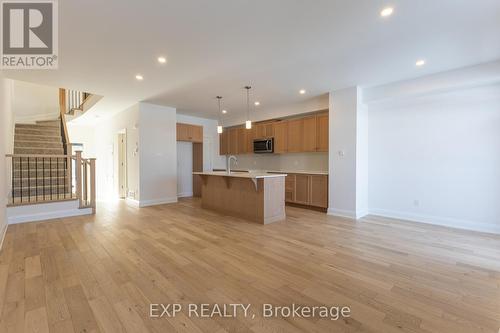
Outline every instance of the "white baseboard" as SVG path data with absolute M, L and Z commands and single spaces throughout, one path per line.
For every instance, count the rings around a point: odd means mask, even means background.
M 355 219 L 356 219 L 356 214 L 354 211 L 348 210 L 344 210 L 332 208 L 328 208 L 327 213 L 329 215 L 346 218 Z
M 436 225 L 466 230 L 498 234 L 500 234 L 500 225 L 482 223 L 478 222 L 457 219 L 444 217 L 424 215 L 415 214 L 404 212 L 381 209 L 370 209 L 369 214 L 384 217 L 404 220 L 421 223 Z
M 139 200 L 139 207 L 146 207 L 150 206 L 159 205 L 165 204 L 174 203 L 178 202 L 177 197 L 172 197 L 168 198 L 164 198 L 148 200 Z
M 139 202 L 138 200 L 127 197 L 126 199 L 125 199 L 127 203 L 135 207 L 139 207 Z
M 183 193 L 179 193 L 177 196 L 178 198 L 191 197 L 193 196 L 193 192 L 185 192 Z
M 7 218 L 8 224 L 13 224 L 31 222 L 70 217 L 85 215 L 89 215 L 93 213 L 92 208 L 79 209 L 77 200 L 72 201 L 58 202 L 42 204 L 17 206 L 7 208 Z

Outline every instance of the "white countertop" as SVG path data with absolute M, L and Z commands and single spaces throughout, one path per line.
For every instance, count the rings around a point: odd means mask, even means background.
M 274 173 L 282 174 L 280 173 L 287 174 L 301 174 L 320 175 L 328 175 L 328 172 L 320 171 L 307 171 L 303 170 L 299 171 L 283 170 L 259 170 L 259 173 L 269 173 L 276 174 Z M 249 172 L 249 170 L 239 169 L 238 169 L 234 171 L 237 172 Z M 213 171 L 215 172 L 225 172 L 225 169 L 224 171 L 220 171 Z
M 263 178 L 284 177 L 288 174 L 278 173 L 256 172 L 240 172 L 236 171 L 232 172 L 229 174 L 225 171 L 208 171 L 206 172 L 193 172 L 194 175 L 203 175 L 212 176 L 231 177 L 239 178 L 258 179 Z

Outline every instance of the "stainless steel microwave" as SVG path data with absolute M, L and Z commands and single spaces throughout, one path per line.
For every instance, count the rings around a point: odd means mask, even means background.
M 274 138 L 268 138 L 266 139 L 255 139 L 253 143 L 254 153 L 273 153 L 274 151 Z

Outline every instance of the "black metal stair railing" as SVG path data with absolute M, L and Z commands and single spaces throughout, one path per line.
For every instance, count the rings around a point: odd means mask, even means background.
M 11 166 L 11 188 L 9 202 L 10 206 L 39 203 L 69 199 L 78 199 L 80 208 L 91 208 L 95 213 L 96 201 L 96 190 L 95 159 L 91 158 L 87 159 L 81 157 L 81 152 L 77 151 L 74 155 L 36 155 L 10 154 L 6 155 L 7 159 L 11 159 L 10 163 L 6 164 Z

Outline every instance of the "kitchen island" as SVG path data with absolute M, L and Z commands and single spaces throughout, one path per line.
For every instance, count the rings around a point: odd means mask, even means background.
M 193 172 L 194 175 L 198 175 L 202 180 L 202 189 L 201 194 L 202 208 L 213 210 L 225 214 L 241 218 L 262 224 L 266 224 L 286 219 L 285 208 L 285 180 L 286 174 L 254 173 L 252 172 L 234 172 L 228 173 L 224 171 L 214 171 L 212 172 Z

